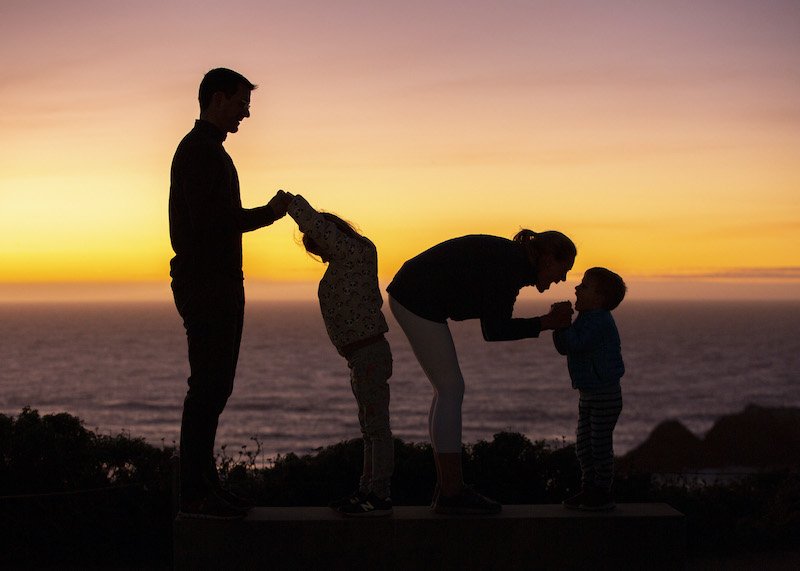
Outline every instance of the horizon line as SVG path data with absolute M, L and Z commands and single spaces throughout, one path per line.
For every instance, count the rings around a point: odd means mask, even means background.
M 628 285 L 628 300 L 689 300 L 708 301 L 721 300 L 732 301 L 765 300 L 800 301 L 800 267 L 785 267 L 755 274 L 750 269 L 742 268 L 716 272 L 665 274 L 654 276 L 634 276 L 625 279 Z M 50 281 L 0 282 L 0 304 L 48 302 L 80 302 L 173 301 L 169 279 L 160 280 Z M 271 281 L 252 278 L 245 280 L 246 297 L 251 301 L 312 301 L 317 299 L 318 281 Z M 574 298 L 574 286 L 578 281 L 577 275 L 541 294 L 528 288 L 521 290 L 519 299 L 539 301 L 543 303 Z M 380 281 L 380 288 L 385 298 L 385 288 L 389 282 Z

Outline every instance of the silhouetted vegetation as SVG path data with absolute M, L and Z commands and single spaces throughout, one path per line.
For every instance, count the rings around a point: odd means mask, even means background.
M 65 413 L 40 416 L 37 411 L 26 408 L 16 417 L 0 415 L 0 548 L 7 562 L 23 565 L 57 562 L 101 566 L 109 562 L 168 568 L 171 558 L 171 523 L 173 516 L 172 446 L 155 447 L 129 435 L 102 436 L 86 429 L 78 418 Z M 707 482 L 679 478 L 666 482 L 649 474 L 621 475 L 614 484 L 618 502 L 666 502 L 686 514 L 690 553 L 793 546 L 800 538 L 800 478 L 795 470 L 751 475 L 727 483 Z M 242 449 L 233 456 L 223 449 L 217 460 L 222 478 L 232 490 L 251 497 L 264 506 L 326 505 L 331 499 L 353 492 L 361 470 L 361 440 L 354 439 L 326 447 L 310 455 L 285 454 L 270 460 L 263 459 L 257 441 L 255 450 Z M 464 448 L 465 478 L 482 492 L 507 504 L 558 503 L 579 486 L 578 467 L 571 444 L 532 441 L 520 434 L 504 432 Z M 395 441 L 396 467 L 392 493 L 396 505 L 428 505 L 435 481 L 430 445 Z
M 171 448 L 151 446 L 142 439 L 123 434 L 112 436 L 99 435 L 85 428 L 78 417 L 63 413 L 40 416 L 36 410 L 24 408 L 18 417 L 0 415 L 0 551 L 4 565 L 35 566 L 49 564 L 69 565 L 102 564 L 121 561 L 134 565 L 168 564 L 171 558 Z

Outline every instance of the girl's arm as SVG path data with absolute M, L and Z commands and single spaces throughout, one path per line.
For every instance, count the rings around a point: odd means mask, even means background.
M 296 221 L 301 232 L 312 238 L 327 259 L 332 260 L 341 258 L 351 251 L 356 241 L 338 228 L 335 223 L 327 219 L 317 211 L 300 195 L 295 195 L 287 207 L 288 214 Z

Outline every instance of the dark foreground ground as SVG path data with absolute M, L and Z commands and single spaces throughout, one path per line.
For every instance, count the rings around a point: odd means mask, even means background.
M 172 561 L 172 524 L 175 510 L 174 449 L 154 447 L 128 435 L 102 436 L 85 429 L 80 419 L 65 413 L 40 416 L 36 411 L 25 409 L 17 416 L 0 415 L 0 568 L 57 569 L 169 569 Z M 749 407 L 737 415 L 721 418 L 702 439 L 673 422 L 661 424 L 639 448 L 619 459 L 615 491 L 618 502 L 665 502 L 686 516 L 688 568 L 693 569 L 800 569 L 800 478 L 796 451 L 800 449 L 800 410 Z M 303 457 L 290 454 L 266 462 L 256 450 L 218 458 L 218 469 L 229 487 L 265 506 L 320 506 L 352 491 L 361 469 L 361 441 L 340 442 Z M 481 491 L 505 504 L 557 504 L 580 486 L 573 446 L 532 441 L 517 433 L 499 433 L 490 441 L 480 441 L 464 448 L 465 478 Z M 396 505 L 428 505 L 435 482 L 430 445 L 397 441 L 393 496 Z

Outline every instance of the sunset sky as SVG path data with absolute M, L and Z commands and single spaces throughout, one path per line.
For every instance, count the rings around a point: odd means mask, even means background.
M 304 195 L 313 205 L 353 221 L 377 244 L 384 286 L 405 260 L 441 240 L 473 232 L 511 236 L 521 227 L 562 230 L 580 249 L 572 281 L 587 267 L 605 264 L 629 279 L 633 296 L 766 297 L 800 298 L 800 4 L 797 0 L 529 1 L 276 1 L 2 0 L 0 16 L 0 302 L 39 296 L 147 295 L 168 298 L 169 243 L 167 213 L 169 166 L 176 146 L 198 115 L 197 87 L 204 72 L 220 65 L 238 70 L 259 86 L 252 96 L 252 116 L 225 144 L 239 170 L 244 206 L 262 205 L 280 188 Z M 245 273 L 250 295 L 271 296 L 319 278 L 322 268 L 297 245 L 294 223 L 288 218 L 245 237 Z M 555 293 L 570 296 L 572 284 Z

